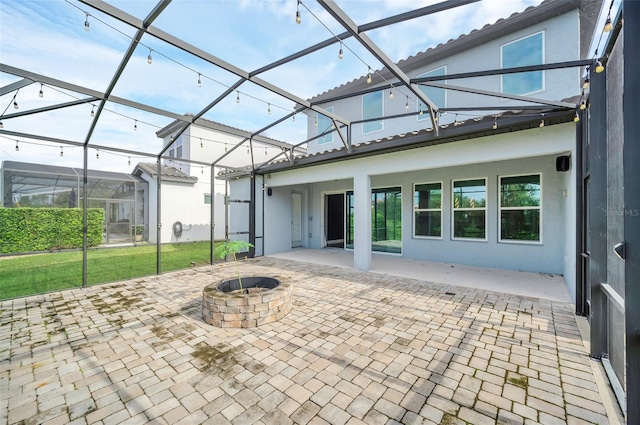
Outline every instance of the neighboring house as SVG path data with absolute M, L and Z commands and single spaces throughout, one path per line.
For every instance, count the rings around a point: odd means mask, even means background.
M 165 164 L 161 168 L 161 193 L 162 207 L 161 222 L 165 225 L 161 226 L 161 239 L 162 243 L 173 242 L 181 242 L 203 240 L 209 240 L 210 232 L 209 219 L 206 206 L 202 208 L 197 207 L 198 200 L 195 195 L 200 192 L 197 177 L 188 175 L 176 168 Z M 134 169 L 132 174 L 148 183 L 148 191 L 143 198 L 147 201 L 144 205 L 144 222 L 149 224 L 148 241 L 156 244 L 157 236 L 158 176 L 158 168 L 156 163 L 138 163 Z M 184 205 L 192 205 L 192 208 L 184 208 Z M 204 190 L 208 190 L 207 184 Z
M 592 17 L 600 11 L 601 0 L 547 0 L 540 5 L 459 37 L 398 62 L 398 67 L 410 78 L 445 76 L 483 70 L 543 64 L 584 59 L 588 53 L 593 27 Z M 428 128 L 431 124 L 426 106 L 398 84 L 390 72 L 385 69 L 371 73 L 371 83 L 367 83 L 367 75 L 312 98 L 311 102 L 337 115 L 356 122 L 351 128 L 351 143 L 356 144 Z M 552 70 L 436 81 L 440 83 L 520 96 L 527 96 L 549 100 L 565 99 L 580 94 L 580 68 L 572 67 Z M 480 115 L 501 114 L 501 110 L 477 112 L 446 110 L 456 108 L 520 106 L 532 103 L 497 97 L 491 97 L 439 88 L 420 86 L 421 90 L 443 111 L 438 124 L 450 124 L 467 120 Z M 343 147 L 341 140 L 335 131 L 310 142 L 308 148 L 310 154 Z M 308 122 L 308 137 L 320 135 L 333 127 L 330 119 L 311 111 Z M 358 122 L 413 112 L 413 115 L 397 119 L 380 119 L 364 122 Z M 372 91 L 361 96 L 341 98 L 361 91 Z
M 309 155 L 256 168 L 255 191 L 251 193 L 249 176 L 238 169 L 223 176 L 231 181 L 231 196 L 251 197 L 255 210 L 253 239 L 257 255 L 268 255 L 297 247 L 353 249 L 355 269 L 369 270 L 373 251 L 408 258 L 563 275 L 572 298 L 576 297 L 576 169 L 570 158 L 575 157 L 577 136 L 574 104 L 579 103 L 581 91 L 581 67 L 559 69 L 451 80 L 446 83 L 501 93 L 549 100 L 550 104 L 539 110 L 526 109 L 532 102 L 420 86 L 430 99 L 446 112 L 438 117 L 438 135 L 434 129 L 425 107 L 405 93 L 409 90 L 398 85 L 386 69 L 374 73 L 370 84 L 365 76 L 319 95 L 310 101 L 352 122 L 348 148 L 331 128 L 331 120 L 309 113 L 309 138 L 324 134 L 308 144 Z M 585 59 L 602 1 L 550 0 L 397 63 L 408 77 L 412 78 Z M 231 227 L 247 225 L 231 219 Z M 389 115 L 406 115 L 390 120 Z
M 212 207 L 213 203 L 214 240 L 227 237 L 225 199 L 229 192 L 225 182 L 217 180 L 212 188 L 211 164 L 219 160 L 214 169 L 215 174 L 227 167 L 242 167 L 251 162 L 248 143 L 232 150 L 250 134 L 239 129 L 206 120 L 199 120 L 202 125 L 192 125 L 172 142 L 172 136 L 184 122 L 176 120 L 157 132 L 167 148 L 161 169 L 160 188 L 160 243 L 203 241 L 211 239 Z M 132 243 L 136 241 L 157 242 L 158 216 L 158 164 L 145 162 L 136 164 L 131 174 L 88 170 L 89 207 L 105 208 L 104 244 Z M 70 198 L 77 197 L 77 207 L 83 198 L 82 169 L 8 161 L 4 161 L 0 169 L 1 207 L 29 206 L 66 208 L 71 206 Z M 251 139 L 256 163 L 267 160 L 283 150 L 292 150 L 293 146 L 265 136 L 256 136 Z M 240 199 L 232 199 L 228 211 L 236 217 L 245 217 L 244 222 L 248 221 L 248 205 Z M 294 148 L 297 153 L 306 153 L 305 148 Z M 248 233 L 247 225 L 237 232 Z
M 0 206 L 8 208 L 15 207 L 28 207 L 71 208 L 82 207 L 84 198 L 83 169 L 79 168 L 11 161 L 4 161 L 0 170 L 0 186 L 3 193 Z M 89 208 L 102 208 L 105 212 L 103 244 L 129 243 L 136 240 L 137 229 L 146 234 L 147 213 L 146 204 L 148 186 L 145 181 L 129 174 L 88 169 L 87 174 L 87 199 Z
M 250 133 L 239 129 L 204 119 L 200 119 L 199 125 L 191 125 L 174 140 L 174 136 L 185 123 L 177 120 L 164 127 L 156 133 L 166 148 L 164 155 L 170 159 L 164 159 L 160 186 L 162 206 L 160 217 L 162 242 L 178 242 L 211 240 L 212 204 L 214 209 L 214 238 L 217 240 L 226 238 L 225 219 L 225 197 L 229 194 L 225 181 L 212 181 L 211 165 L 215 162 L 214 175 L 227 167 L 233 169 L 245 166 L 252 161 L 248 140 Z M 148 220 L 151 229 L 157 229 L 157 164 L 138 164 L 133 174 L 149 182 L 149 195 Z M 265 136 L 253 136 L 252 140 L 253 156 L 256 163 L 267 160 L 283 150 L 291 150 L 294 146 Z M 248 220 L 248 208 L 236 197 L 229 208 L 236 217 L 243 216 Z M 148 236 L 151 243 L 156 241 L 155 231 Z M 249 233 L 246 224 L 236 232 Z M 295 148 L 297 153 L 306 153 L 305 148 Z M 241 141 L 246 142 L 234 150 Z

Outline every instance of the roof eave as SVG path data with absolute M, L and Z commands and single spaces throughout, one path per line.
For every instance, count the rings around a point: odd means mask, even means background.
M 421 132 L 415 135 L 396 136 L 391 140 L 365 143 L 354 146 L 351 153 L 341 149 L 312 156 L 296 158 L 293 164 L 289 162 L 276 163 L 262 167 L 257 173 L 263 174 L 300 168 L 370 156 L 466 140 L 512 132 L 538 128 L 540 121 L 540 115 L 531 115 L 521 116 L 501 116 L 499 128 L 493 130 L 493 120 L 487 119 L 458 127 L 450 127 L 440 130 L 440 135 L 436 136 L 434 132 L 425 133 Z M 545 113 L 545 125 L 549 126 L 572 122 L 575 115 L 575 110 L 561 110 Z M 249 174 L 245 172 L 236 172 L 227 176 L 235 179 Z

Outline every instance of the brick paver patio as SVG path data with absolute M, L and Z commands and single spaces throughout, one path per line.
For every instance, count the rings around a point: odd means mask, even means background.
M 283 278 L 294 284 L 294 308 L 283 320 L 251 329 L 220 329 L 205 323 L 200 317 L 201 289 L 213 281 L 234 275 L 235 269 L 229 264 L 198 268 L 123 282 L 0 302 L 0 423 L 51 424 L 73 423 L 128 424 L 156 423 L 161 424 L 395 424 L 609 424 L 570 304 L 336 268 L 265 257 L 241 262 L 242 273 Z

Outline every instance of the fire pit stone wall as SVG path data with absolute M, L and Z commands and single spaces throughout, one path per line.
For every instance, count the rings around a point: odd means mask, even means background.
M 223 292 L 217 289 L 220 284 L 210 284 L 203 290 L 202 311 L 202 318 L 209 324 L 223 328 L 245 328 L 254 327 L 280 320 L 292 310 L 292 285 L 281 281 L 279 285 L 272 289 L 256 288 L 246 289 L 244 294 L 239 291 Z

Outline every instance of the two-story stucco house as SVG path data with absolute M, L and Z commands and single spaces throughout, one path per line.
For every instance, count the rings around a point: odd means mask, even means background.
M 148 201 L 144 207 L 145 221 L 149 226 L 149 241 L 155 243 L 157 239 L 155 230 L 158 225 L 158 193 L 161 193 L 160 242 L 187 242 L 208 240 L 212 237 L 217 240 L 225 239 L 227 232 L 224 225 L 225 209 L 225 198 L 229 193 L 226 182 L 212 180 L 212 167 L 214 175 L 227 168 L 246 166 L 249 149 L 253 149 L 254 155 L 266 158 L 272 157 L 276 153 L 293 148 L 291 145 L 265 136 L 255 135 L 243 130 L 207 120 L 201 120 L 199 125 L 191 125 L 177 137 L 173 138 L 183 124 L 180 120 L 176 120 L 156 132 L 157 136 L 162 139 L 165 150 L 160 182 L 160 192 L 158 188 L 158 167 L 156 163 L 139 163 L 131 173 L 148 183 L 149 189 L 145 196 Z M 235 146 L 250 138 L 252 142 L 251 147 L 248 143 L 234 151 Z M 299 153 L 306 153 L 304 148 L 294 148 Z M 246 209 L 241 209 L 245 214 L 245 222 L 248 218 Z M 216 221 L 220 225 L 211 227 L 212 221 Z M 218 219 L 212 220 L 212 214 Z
M 406 258 L 564 275 L 569 292 L 575 297 L 576 241 L 575 209 L 576 175 L 572 160 L 576 146 L 584 68 L 574 64 L 587 56 L 595 19 L 600 10 L 601 1 L 548 0 L 539 5 L 396 63 L 436 106 L 433 116 L 426 105 L 404 88 L 385 67 L 312 98 L 311 102 L 351 122 L 340 135 L 333 120 L 312 111 L 308 113 L 308 154 L 259 167 L 252 177 L 240 172 L 230 173 L 232 197 L 243 196 L 255 202 L 254 240 L 257 255 L 285 252 L 297 247 L 319 248 L 332 247 L 353 250 L 355 269 L 369 270 L 372 253 L 383 253 Z M 480 75 L 462 78 L 468 72 L 565 63 L 565 66 L 526 72 Z

